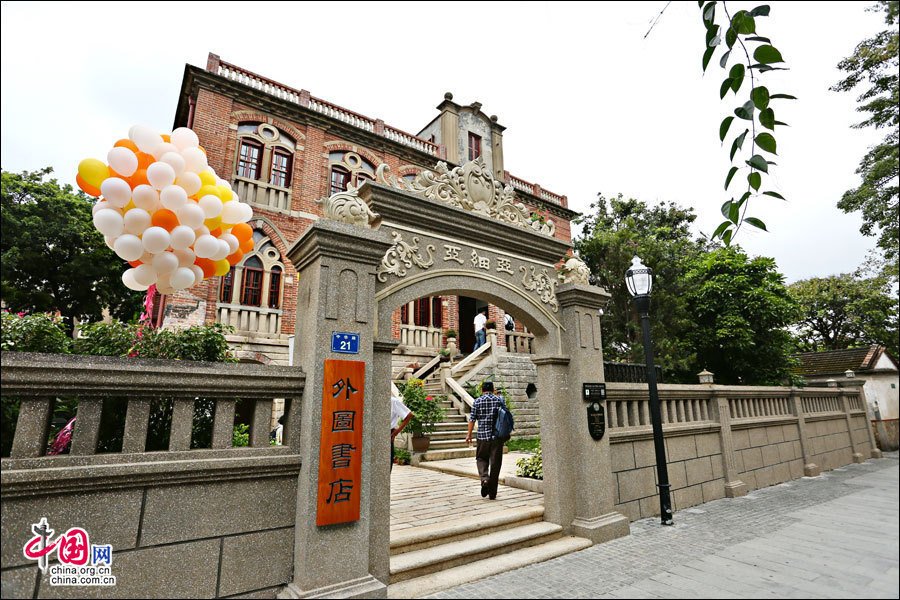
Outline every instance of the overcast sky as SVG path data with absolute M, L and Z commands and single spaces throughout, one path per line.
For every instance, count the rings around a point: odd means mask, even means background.
M 61 181 L 72 183 L 81 158 L 104 158 L 112 143 L 139 122 L 170 132 L 185 64 L 204 66 L 210 50 L 230 62 L 414 134 L 433 118 L 446 90 L 462 105 L 476 100 L 504 126 L 505 165 L 512 174 L 569 197 L 569 207 L 583 212 L 598 193 L 627 195 L 650 202 L 671 201 L 695 208 L 698 230 L 710 233 L 722 219 L 718 208 L 727 198 L 722 187 L 729 160 L 718 140 L 718 124 L 737 104 L 731 95 L 720 102 L 717 91 L 724 75 L 716 63 L 703 78 L 700 67 L 704 33 L 696 2 L 672 2 L 647 39 L 643 36 L 666 2 L 625 3 L 351 3 L 48 3 L 2 2 L 2 169 L 9 171 L 34 170 L 50 164 Z M 851 271 L 861 264 L 874 239 L 859 235 L 860 218 L 835 208 L 842 193 L 859 181 L 854 172 L 867 147 L 881 140 L 881 133 L 849 128 L 860 120 L 854 94 L 827 91 L 842 76 L 835 67 L 860 41 L 885 27 L 881 13 L 865 12 L 868 2 L 771 2 L 771 17 L 757 19 L 757 30 L 781 50 L 791 70 L 763 75 L 768 89 L 800 98 L 775 104 L 777 118 L 792 125 L 777 131 L 779 158 L 771 183 L 789 202 L 768 198 L 753 202 L 749 213 L 766 221 L 771 233 L 742 230 L 737 240 L 750 254 L 774 257 L 788 281 Z M 730 9 L 753 8 L 754 3 L 729 3 Z

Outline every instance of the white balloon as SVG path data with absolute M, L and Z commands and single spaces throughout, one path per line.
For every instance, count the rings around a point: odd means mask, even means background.
M 197 256 L 201 258 L 210 258 L 219 251 L 218 239 L 210 235 L 206 234 L 198 237 L 194 245 L 194 251 Z
M 185 205 L 176 210 L 176 215 L 178 216 L 180 223 L 194 229 L 196 229 L 202 226 L 205 218 L 203 210 L 193 201 L 188 201 Z
M 127 182 L 122 179 L 115 177 L 110 177 L 101 182 L 100 190 L 104 198 L 112 205 L 119 208 L 123 207 L 131 200 L 132 192 L 130 187 Z
M 189 267 L 194 274 L 195 278 L 195 283 L 201 282 L 204 278 L 204 274 L 202 268 L 195 264 Z
M 182 150 L 181 154 L 185 161 L 185 167 L 187 171 L 198 173 L 207 168 L 207 159 L 205 154 L 198 148 L 187 148 Z
M 183 188 L 177 185 L 168 185 L 160 191 L 160 202 L 165 208 L 175 212 L 186 204 L 188 200 L 187 194 Z
M 178 149 L 171 143 L 163 142 L 154 148 L 152 154 L 158 162 L 162 156 L 170 152 L 178 153 Z
M 229 247 L 227 243 L 221 240 L 217 240 L 218 248 L 217 252 L 210 257 L 212 260 L 216 261 L 225 259 L 230 254 Z
M 137 125 L 132 127 L 129 133 L 129 137 L 133 140 L 140 150 L 145 153 L 152 154 L 154 149 L 158 146 L 163 143 L 161 136 L 153 129 L 147 126 L 141 125 Z
M 201 180 L 197 174 L 193 172 L 185 170 L 177 177 L 175 183 L 185 189 L 188 196 L 193 196 L 199 191 L 203 184 Z
M 158 190 L 160 190 L 174 183 L 175 179 L 175 171 L 171 166 L 163 162 L 154 162 L 147 168 L 147 179 L 152 186 Z
M 178 290 L 185 289 L 195 284 L 195 277 L 194 273 L 190 268 L 184 267 L 180 267 L 173 272 L 170 280 L 172 287 Z
M 139 235 L 143 233 L 145 229 L 151 225 L 151 216 L 148 211 L 141 208 L 132 208 L 125 213 L 124 218 L 124 227 L 126 232 L 132 234 Z
M 141 257 L 140 260 L 143 264 L 149 264 L 151 263 L 154 256 L 154 254 L 145 251 Z
M 134 273 L 135 269 L 131 268 L 122 273 L 122 280 L 126 287 L 135 291 L 142 291 L 147 290 L 149 286 L 140 284 L 135 280 Z
M 176 173 L 176 184 L 179 177 L 184 173 L 185 167 L 185 162 L 182 156 L 177 152 L 167 152 L 161 156 L 160 161 L 170 165 Z
M 143 209 L 150 213 L 155 212 L 159 205 L 159 194 L 152 186 L 145 184 L 141 184 L 135 188 L 132 195 L 132 199 L 136 207 Z
M 209 228 L 204 225 L 201 225 L 201 226 L 195 229 L 195 233 L 198 238 L 204 235 L 210 235 L 210 231 Z
M 93 222 L 96 228 L 105 235 L 111 237 L 117 237 L 124 231 L 124 223 L 122 215 L 118 212 L 107 208 L 100 210 L 93 215 Z
M 174 254 L 178 259 L 178 267 L 189 267 L 193 265 L 196 258 L 195 254 L 192 250 L 188 248 L 189 249 L 178 249 L 174 250 Z
M 115 251 L 115 245 L 114 245 L 117 238 L 114 237 L 104 236 L 104 240 L 106 245 L 112 250 Z
M 235 253 L 241 244 L 234 234 L 226 233 L 219 236 L 219 241 L 224 241 L 228 244 L 229 248 L 229 254 Z
M 112 205 L 108 201 L 104 200 L 99 200 L 92 206 L 92 215 L 97 213 L 99 210 L 108 209 L 113 209 Z
M 149 252 L 155 254 L 162 252 L 169 246 L 171 240 L 169 232 L 162 227 L 152 226 L 145 230 L 142 237 L 143 247 Z
M 172 252 L 161 252 L 155 255 L 151 263 L 153 267 L 158 274 L 170 273 L 178 268 L 179 260 Z
M 133 151 L 124 147 L 115 147 L 108 152 L 107 159 L 109 166 L 122 176 L 129 177 L 135 173 L 138 167 L 138 159 Z
M 140 238 L 135 235 L 129 234 L 123 234 L 116 239 L 114 245 L 114 249 L 117 255 L 124 260 L 129 261 L 133 261 L 137 260 L 142 256 L 144 249 Z
M 189 248 L 195 241 L 196 237 L 193 229 L 186 225 L 179 225 L 172 229 L 171 234 L 171 244 L 174 250 L 183 250 Z
M 219 185 L 224 186 L 230 189 L 231 189 L 231 184 L 227 181 L 217 176 L 216 179 L 216 185 Z
M 198 204 L 203 211 L 206 218 L 215 218 L 221 214 L 223 207 L 222 203 L 218 196 L 210 195 L 206 195 L 199 200 Z
M 252 208 L 247 204 L 243 203 L 239 203 L 239 205 L 241 212 L 240 218 L 238 222 L 247 222 L 252 218 L 253 214 Z
M 157 273 L 153 267 L 149 264 L 142 264 L 135 268 L 134 269 L 133 276 L 137 284 L 149 286 L 157 282 Z
M 223 204 L 222 215 L 222 219 L 223 223 L 234 224 L 241 222 L 240 219 L 243 214 L 243 209 L 240 208 L 240 202 L 228 201 Z
M 197 147 L 199 143 L 198 135 L 190 129 L 185 127 L 181 127 L 174 130 L 171 135 L 171 142 L 180 150 L 184 150 L 188 148 Z

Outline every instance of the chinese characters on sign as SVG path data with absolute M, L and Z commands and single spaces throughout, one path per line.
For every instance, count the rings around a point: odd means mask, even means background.
M 325 363 L 322 408 L 317 511 L 317 526 L 359 521 L 360 509 L 360 494 L 363 402 L 365 386 L 365 362 L 327 359 Z

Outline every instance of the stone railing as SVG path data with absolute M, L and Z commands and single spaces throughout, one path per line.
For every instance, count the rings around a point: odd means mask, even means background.
M 379 135 L 402 145 L 413 148 L 437 158 L 446 158 L 442 147 L 434 143 L 385 124 L 381 121 L 367 117 L 319 98 L 312 97 L 308 91 L 295 89 L 220 60 L 216 72 L 220 76 L 303 107 L 356 128 Z
M 534 334 L 529 332 L 509 331 L 504 331 L 506 348 L 508 352 L 528 354 L 533 354 L 533 346 Z
M 250 204 L 281 212 L 291 212 L 291 194 L 290 189 L 277 186 L 260 181 L 238 176 L 234 176 L 233 186 L 236 193 L 241 200 Z
M 750 490 L 831 469 L 879 455 L 866 414 L 862 386 L 852 381 L 825 388 L 805 388 L 662 384 L 658 386 L 669 476 L 676 510 L 726 496 L 739 496 Z M 606 421 L 610 436 L 613 470 L 618 491 L 618 509 L 633 519 L 658 515 L 654 475 L 655 455 L 647 385 L 607 381 Z
M 506 172 L 507 182 L 516 190 L 524 192 L 548 202 L 562 206 L 566 205 L 566 196 L 559 195 L 542 188 L 539 184 L 530 183 L 524 180 L 514 176 Z
M 217 322 L 233 326 L 237 332 L 256 332 L 264 334 L 279 334 L 281 329 L 282 310 L 223 303 L 217 304 L 218 317 Z
M 15 425 L 10 456 L 0 460 L 0 502 L 4 545 L 21 547 L 31 536 L 32 526 L 43 519 L 57 534 L 77 526 L 88 532 L 91 543 L 112 545 L 112 574 L 118 578 L 116 595 L 132 597 L 199 597 L 239 595 L 264 589 L 272 595 L 291 580 L 298 475 L 301 467 L 299 414 L 305 377 L 300 369 L 268 366 L 3 352 L 0 373 L 5 419 L 11 410 Z M 3 552 L 1 565 L 5 598 L 50 595 L 49 576 L 38 579 L 38 569 L 19 552 Z M 48 455 L 48 446 L 54 439 L 54 414 L 61 406 L 76 415 L 69 454 Z M 270 446 L 272 404 L 275 398 L 285 398 L 284 446 Z M 236 421 L 248 425 L 248 446 L 233 447 Z M 244 566 L 257 563 L 263 546 L 268 560 L 265 571 Z M 172 572 L 189 572 L 192 576 L 172 578 Z
M 405 324 L 401 324 L 400 329 L 400 344 L 404 346 L 418 348 L 439 349 L 442 345 L 442 332 L 440 328 L 428 326 L 420 326 Z

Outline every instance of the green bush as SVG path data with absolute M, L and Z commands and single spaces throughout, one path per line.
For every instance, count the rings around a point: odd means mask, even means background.
M 65 334 L 65 327 L 61 317 L 40 313 L 28 315 L 11 313 L 4 311 L 2 315 L 2 329 L 0 329 L 0 348 L 4 351 L 59 353 L 70 353 L 72 340 Z
M 137 326 L 116 321 L 111 323 L 101 322 L 87 324 L 81 327 L 79 336 L 74 343 L 74 353 L 85 355 L 110 356 L 127 356 L 137 340 Z
M 436 428 L 436 423 L 442 422 L 444 418 L 444 411 L 438 402 L 441 397 L 434 397 L 426 395 L 423 380 L 413 378 L 407 381 L 402 391 L 404 404 L 411 410 L 414 415 L 406 428 L 416 436 L 426 435 L 434 432 Z
M 408 465 L 410 462 L 411 456 L 409 451 L 405 449 L 401 448 L 395 448 L 394 455 L 395 459 L 395 463 L 399 465 Z
M 517 460 L 517 476 L 543 480 L 543 476 L 542 453 L 540 445 L 538 445 L 535 454 L 529 457 L 524 458 Z
M 234 425 L 233 431 L 232 447 L 244 447 L 249 446 L 249 425 L 242 423 Z
M 164 329 L 160 330 L 145 328 L 140 338 L 134 346 L 134 355 L 143 358 L 152 358 L 220 362 L 236 362 L 225 338 L 226 333 L 233 331 L 232 327 L 216 323 L 211 325 L 195 326 L 185 329 Z
M 520 438 L 516 439 L 511 439 L 505 443 L 510 452 L 524 452 L 535 453 L 540 446 L 540 438 L 535 438 L 527 439 Z

